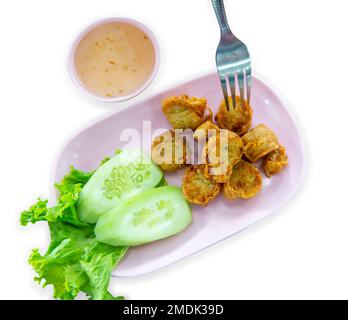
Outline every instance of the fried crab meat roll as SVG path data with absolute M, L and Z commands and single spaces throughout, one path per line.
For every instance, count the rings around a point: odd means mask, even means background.
M 263 169 L 267 177 L 271 178 L 274 174 L 275 175 L 281 171 L 284 167 L 288 165 L 288 158 L 287 156 L 285 147 L 281 146 L 278 149 L 268 154 L 264 160 L 263 165 Z
M 245 134 L 250 129 L 252 122 L 253 111 L 249 104 L 245 101 L 243 105 L 241 99 L 237 95 L 236 100 L 236 108 L 232 109 L 228 112 L 225 101 L 222 102 L 216 115 L 215 120 L 219 127 L 223 129 L 227 129 L 241 135 Z M 232 99 L 233 98 L 229 97 L 231 104 L 232 106 Z
M 174 130 L 170 130 L 157 137 L 153 140 L 152 147 L 152 159 L 154 163 L 160 166 L 163 171 L 174 171 L 185 167 L 188 158 L 189 152 L 186 141 L 182 135 L 176 134 Z
M 162 104 L 162 108 L 163 112 L 167 119 L 174 129 L 184 129 L 182 130 L 190 129 L 194 130 L 198 128 L 201 124 L 208 120 L 212 120 L 212 111 L 208 108 L 206 99 L 201 99 L 193 97 L 190 97 L 186 95 L 176 96 L 165 99 Z
M 223 185 L 223 193 L 226 198 L 230 200 L 234 200 L 239 198 L 244 199 L 249 199 L 254 197 L 261 191 L 262 187 L 262 178 L 260 173 L 258 169 L 251 164 L 242 160 L 234 167 L 229 182 Z
M 206 161 L 207 165 L 205 169 L 205 173 L 207 177 L 211 177 L 215 181 L 219 183 L 227 183 L 232 173 L 233 167 L 241 160 L 243 153 L 244 148 L 244 144 L 240 137 L 235 133 L 225 130 L 221 130 L 218 135 L 211 137 L 208 141 L 204 149 L 203 154 L 203 159 Z
M 218 133 L 220 128 L 215 124 L 210 121 L 206 121 L 196 129 L 193 136 L 195 140 L 202 141 L 202 140 L 206 140 L 211 137 L 217 134 Z
M 198 165 L 196 166 L 192 166 L 188 168 L 183 179 L 182 190 L 183 188 L 183 194 L 186 200 L 191 203 L 199 205 L 205 207 L 212 201 L 217 197 L 220 192 L 220 184 L 205 176 L 204 172 L 205 170 L 205 165 Z
M 274 132 L 264 125 L 260 124 L 242 137 L 242 139 L 245 145 L 244 156 L 245 154 L 246 158 L 252 162 L 256 162 L 261 158 L 274 151 L 278 149 L 280 145 L 279 144 L 278 139 Z

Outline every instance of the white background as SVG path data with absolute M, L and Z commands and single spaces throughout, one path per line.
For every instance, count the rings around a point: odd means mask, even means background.
M 248 44 L 252 57 L 254 70 L 273 86 L 295 114 L 306 142 L 309 165 L 305 181 L 298 195 L 283 209 L 239 235 L 192 257 L 158 272 L 132 279 L 112 279 L 110 288 L 112 292 L 125 295 L 131 299 L 221 299 L 348 298 L 348 226 L 347 123 L 348 107 L 346 102 L 348 61 L 347 31 L 348 27 L 346 1 L 303 0 L 225 0 L 231 25 L 236 34 Z M 56 1 L 38 0 L 26 1 L 13 0 L 0 3 L 0 112 L 1 166 L 0 195 L 1 199 L 0 232 L 0 299 L 47 299 L 51 297 L 51 289 L 42 289 L 32 280 L 34 273 L 26 261 L 31 249 L 35 247 L 45 248 L 48 240 L 46 224 L 40 224 L 26 228 L 19 227 L 19 213 L 34 202 L 38 196 L 47 196 L 51 187 L 50 180 L 53 164 L 58 151 L 72 134 L 97 118 L 125 107 L 130 104 L 106 105 L 84 97 L 73 87 L 67 75 L 66 62 L 69 45 L 81 28 L 97 19 L 109 16 L 125 16 L 141 20 L 151 28 L 159 38 L 163 56 L 160 72 L 153 85 L 137 99 L 142 99 L 174 84 L 214 70 L 214 56 L 219 37 L 218 26 L 209 0 L 93 0 Z

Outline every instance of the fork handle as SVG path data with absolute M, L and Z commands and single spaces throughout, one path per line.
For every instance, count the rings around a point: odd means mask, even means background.
M 212 0 L 212 3 L 215 10 L 216 16 L 218 20 L 220 26 L 221 32 L 223 35 L 231 32 L 228 22 L 226 14 L 223 0 Z

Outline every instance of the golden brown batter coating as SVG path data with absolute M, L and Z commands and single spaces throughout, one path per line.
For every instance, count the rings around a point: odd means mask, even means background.
M 230 200 L 239 199 L 237 198 L 245 199 L 249 199 L 254 197 L 261 191 L 262 187 L 262 178 L 260 173 L 258 169 L 251 164 L 242 160 L 234 167 L 229 182 L 223 185 L 223 193 L 226 198 Z
M 208 108 L 206 99 L 201 99 L 193 97 L 190 97 L 186 95 L 182 95 L 177 97 L 176 96 L 165 99 L 162 104 L 163 108 L 162 107 L 163 112 L 167 119 L 174 129 L 184 129 L 182 130 L 190 129 L 194 130 L 207 120 L 211 120 L 212 116 L 212 111 Z M 206 114 L 207 110 L 209 113 L 208 117 Z
M 212 201 L 217 197 L 220 192 L 220 184 L 216 183 L 211 179 L 206 177 L 204 173 L 205 165 L 199 165 L 197 166 L 192 166 L 188 168 L 184 177 L 182 187 L 184 196 L 187 201 L 191 203 L 206 207 L 208 203 Z
M 215 124 L 210 121 L 206 121 L 195 130 L 194 135 L 193 134 L 194 139 L 199 141 L 203 139 L 207 139 L 215 135 L 219 132 L 219 127 Z
M 250 129 L 252 122 L 253 111 L 249 104 L 246 101 L 243 105 L 240 97 L 236 96 L 236 108 L 229 111 L 227 110 L 225 101 L 222 102 L 219 108 L 218 112 L 215 117 L 215 120 L 220 128 L 227 129 L 236 133 L 239 135 L 243 135 Z M 229 97 L 230 101 L 232 106 L 232 97 Z
M 287 156 L 285 147 L 281 146 L 278 149 L 268 154 L 264 160 L 263 165 L 263 169 L 267 177 L 271 178 L 274 175 L 280 172 L 284 167 L 288 165 L 288 158 Z
M 205 173 L 207 177 L 211 177 L 215 181 L 219 183 L 224 183 L 228 182 L 230 177 L 232 173 L 232 168 L 240 161 L 243 154 L 244 144 L 240 137 L 236 133 L 226 130 L 220 130 L 219 134 L 210 138 L 207 143 L 204 149 L 203 153 L 203 157 L 206 161 L 207 165 L 205 169 Z
M 186 164 L 189 152 L 184 137 L 177 134 L 176 135 L 174 130 L 170 130 L 157 137 L 153 140 L 152 147 L 152 158 L 154 162 L 161 167 L 163 171 L 174 171 L 182 168 L 186 166 Z
M 244 141 L 245 147 L 244 154 L 251 162 L 255 162 L 261 158 L 265 156 L 271 152 L 276 150 L 279 148 L 279 144 L 278 139 L 274 132 L 267 127 L 263 124 L 260 124 L 242 137 L 243 143 Z

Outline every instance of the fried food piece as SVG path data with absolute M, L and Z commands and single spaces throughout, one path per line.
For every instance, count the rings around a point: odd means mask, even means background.
M 236 108 L 229 111 L 227 109 L 225 101 L 222 102 L 219 108 L 218 112 L 215 117 L 215 120 L 220 128 L 229 130 L 241 135 L 245 134 L 250 129 L 252 122 L 253 111 L 249 104 L 245 101 L 243 105 L 241 99 L 237 95 L 236 100 Z M 229 97 L 231 104 L 232 106 L 232 97 Z
M 262 178 L 260 173 L 258 169 L 251 164 L 242 160 L 234 167 L 229 182 L 223 185 L 223 193 L 226 198 L 230 200 L 239 199 L 237 198 L 245 199 L 249 199 L 254 197 L 261 191 L 262 187 Z
M 220 192 L 221 188 L 219 183 L 215 182 L 210 178 L 207 178 L 204 173 L 205 165 L 198 165 L 196 166 L 192 166 L 188 168 L 183 179 L 182 190 L 183 188 L 183 194 L 186 200 L 191 203 L 206 207 L 208 204 L 210 202 L 216 198 Z
M 263 169 L 267 177 L 271 178 L 274 175 L 280 172 L 284 167 L 288 165 L 288 158 L 286 154 L 286 150 L 285 147 L 281 146 L 278 149 L 268 154 L 264 160 L 263 165 Z
M 279 144 L 278 139 L 274 132 L 264 125 L 260 124 L 242 137 L 242 139 L 245 144 L 244 154 L 251 162 L 255 162 L 273 151 L 277 150 L 279 148 Z
M 207 120 L 211 120 L 212 116 L 212 112 L 207 106 L 207 100 L 193 97 L 190 97 L 186 95 L 175 97 L 171 97 L 164 100 L 162 104 L 163 108 L 162 107 L 163 112 L 167 119 L 174 129 L 190 129 L 194 130 Z M 206 111 L 209 111 L 209 115 L 206 117 Z
M 187 149 L 186 141 L 183 136 L 176 134 L 174 130 L 170 130 L 157 137 L 153 140 L 152 147 L 152 159 L 155 163 L 161 167 L 163 171 L 174 171 L 182 168 L 186 166 L 187 159 L 189 152 L 188 147 Z
M 226 130 L 220 130 L 218 135 L 211 137 L 208 141 L 204 149 L 203 154 L 203 158 L 206 161 L 207 165 L 205 169 L 205 173 L 207 177 L 211 177 L 215 181 L 219 183 L 227 183 L 229 180 L 232 173 L 232 168 L 240 161 L 243 154 L 244 144 L 240 137 L 236 133 Z
M 203 139 L 207 139 L 217 134 L 218 133 L 220 128 L 215 124 L 210 121 L 206 121 L 196 129 L 193 136 L 195 140 L 201 141 Z

